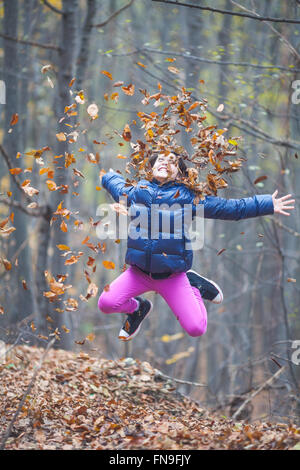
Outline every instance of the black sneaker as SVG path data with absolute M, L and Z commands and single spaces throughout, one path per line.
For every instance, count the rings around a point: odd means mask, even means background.
M 149 315 L 153 308 L 152 302 L 146 299 L 139 297 L 135 297 L 140 303 L 138 310 L 132 313 L 127 315 L 127 318 L 122 327 L 119 333 L 119 339 L 122 341 L 128 341 L 134 338 L 138 333 L 140 329 L 142 323 L 145 318 Z
M 203 277 L 193 270 L 190 270 L 186 273 L 191 285 L 198 288 L 200 292 L 201 297 L 214 303 L 219 304 L 223 301 L 223 293 L 220 287 L 213 281 Z

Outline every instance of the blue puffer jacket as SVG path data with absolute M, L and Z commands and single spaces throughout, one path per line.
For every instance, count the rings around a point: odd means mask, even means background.
M 151 182 L 145 179 L 141 179 L 136 186 L 126 186 L 124 178 L 117 172 L 109 171 L 102 178 L 102 185 L 112 196 L 117 203 L 122 195 L 127 197 L 127 204 L 132 221 L 144 211 L 148 220 L 148 229 L 141 230 L 141 235 L 138 239 L 131 238 L 129 230 L 125 264 L 134 265 L 144 270 L 152 273 L 185 272 L 191 268 L 193 260 L 193 251 L 186 248 L 187 237 L 178 235 L 178 227 L 175 223 L 177 215 L 183 220 L 182 213 L 185 204 L 191 205 L 193 218 L 196 214 L 196 207 L 194 203 L 195 193 L 184 185 L 180 183 L 169 182 L 162 185 L 155 178 Z M 228 199 L 212 196 L 207 196 L 198 204 L 204 204 L 204 218 L 228 220 L 237 220 L 259 216 L 274 214 L 274 209 L 272 197 L 269 193 L 241 199 Z M 170 222 L 169 233 L 163 238 L 163 228 L 161 222 L 157 228 L 158 237 L 154 239 L 151 233 L 151 215 L 150 208 L 156 207 L 160 215 L 160 222 L 162 212 L 158 207 L 163 204 L 172 206 L 175 202 L 179 209 L 169 210 Z

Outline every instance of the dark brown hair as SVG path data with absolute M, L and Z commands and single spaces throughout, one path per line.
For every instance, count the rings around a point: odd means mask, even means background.
M 173 151 L 172 153 L 178 156 L 179 157 L 178 161 L 178 165 L 180 172 L 182 176 L 187 177 L 188 175 L 187 167 L 182 157 L 177 153 Z M 153 153 L 151 157 L 149 159 L 150 166 L 153 167 L 159 154 L 157 153 Z

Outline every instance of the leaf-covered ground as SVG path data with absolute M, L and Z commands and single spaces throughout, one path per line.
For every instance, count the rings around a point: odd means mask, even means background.
M 16 420 L 11 434 L 6 443 L 5 449 L 270 449 L 290 449 L 299 447 L 300 437 L 300 430 L 290 424 L 272 424 L 268 423 L 248 424 L 212 415 L 193 401 L 177 393 L 172 382 L 161 377 L 158 371 L 152 368 L 150 364 L 127 358 L 116 361 L 91 357 L 85 353 L 78 354 L 59 350 L 50 350 Z M 0 366 L 0 386 L 1 392 L 0 415 L 0 428 L 3 435 L 13 417 L 43 353 L 43 349 L 26 346 L 18 346 L 10 352 L 6 362 Z

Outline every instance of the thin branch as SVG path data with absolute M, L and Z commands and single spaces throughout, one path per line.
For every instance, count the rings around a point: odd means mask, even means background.
M 270 143 L 281 146 L 298 150 L 300 149 L 300 142 L 296 141 L 288 140 L 283 140 L 270 136 L 270 134 L 262 130 L 249 121 L 241 118 L 236 117 L 229 112 L 225 115 L 218 113 L 208 106 L 206 110 L 215 117 L 220 120 L 226 121 L 227 126 L 232 125 L 241 130 L 257 138 Z M 178 91 L 180 91 L 180 87 L 174 85 L 165 79 L 160 77 L 158 77 L 146 69 L 143 68 L 142 71 L 146 74 L 157 80 Z M 151 57 L 147 56 L 146 57 L 151 61 Z M 239 122 L 245 125 L 245 126 L 239 124 Z M 193 94 L 192 97 L 196 98 Z M 155 67 L 159 69 L 156 65 Z
M 182 6 L 204 10 L 224 14 L 235 16 L 245 17 L 261 21 L 267 21 L 274 22 L 300 24 L 300 20 L 295 19 L 283 18 L 264 17 L 260 16 L 255 16 L 250 14 L 244 13 L 240 13 L 228 10 L 225 10 L 214 8 L 207 6 L 202 6 L 188 3 L 184 3 L 172 0 L 151 0 L 154 2 L 159 2 L 165 4 L 170 4 L 178 6 Z
M 232 418 L 234 420 L 239 416 L 241 412 L 248 403 L 259 393 L 267 386 L 272 383 L 275 379 L 279 377 L 286 368 L 286 366 L 284 366 L 281 368 L 272 376 L 257 389 L 254 393 L 249 396 L 233 415 Z
M 275 217 L 273 220 L 272 218 L 273 223 L 274 223 L 280 227 L 281 228 L 292 234 L 292 235 L 296 237 L 300 237 L 300 233 L 285 225 L 279 220 L 278 221 Z
M 0 150 L 9 169 L 12 169 L 13 167 L 10 157 L 2 145 L 0 143 Z M 21 183 L 19 179 L 16 174 L 11 174 L 11 176 L 16 185 L 23 195 L 25 194 L 22 188 Z M 27 200 L 30 201 L 30 200 L 26 195 Z
M 17 338 L 13 344 L 7 349 L 4 348 L 4 353 L 3 351 L 1 355 L 0 353 L 0 359 L 1 361 L 3 357 L 4 359 L 6 355 L 13 349 L 14 349 L 17 344 L 18 344 L 19 340 L 21 337 L 23 333 L 21 331 L 18 336 L 17 337 Z
M 5 198 L 0 198 L 0 203 L 2 203 L 20 210 L 24 212 L 29 215 L 37 217 L 44 216 L 47 214 L 48 210 L 47 206 L 40 206 L 37 208 L 29 209 L 22 204 L 21 202 L 7 199 Z M 28 203 L 32 203 L 32 201 L 28 195 L 23 191 L 21 183 L 17 175 L 10 174 L 16 185 L 19 190 Z M 0 143 L 0 150 L 9 169 L 12 169 L 13 167 L 10 157 L 7 153 L 3 146 Z
M 24 403 L 27 396 L 30 392 L 34 384 L 39 371 L 41 368 L 43 364 L 45 358 L 49 350 L 54 343 L 55 342 L 55 338 L 53 338 L 48 344 L 37 366 L 35 367 L 35 371 L 29 384 L 23 395 L 23 396 L 15 413 L 4 435 L 0 446 L 0 450 L 4 450 L 6 442 L 11 433 L 14 424 L 22 408 Z
M 48 0 L 42 0 L 45 5 L 53 11 L 58 14 L 63 15 L 66 13 L 61 10 L 57 8 L 51 4 L 50 4 Z
M 123 11 L 129 7 L 133 4 L 134 0 L 130 0 L 130 2 L 122 7 L 111 15 L 111 16 L 104 21 L 98 24 L 92 25 L 94 27 L 102 27 L 109 23 L 112 20 L 117 16 Z
M 17 42 L 22 44 L 34 46 L 32 47 L 38 47 L 46 49 L 50 49 L 58 51 L 62 51 L 60 47 L 49 44 L 45 44 L 39 43 L 32 41 L 24 40 L 14 37 L 1 33 L 0 32 L 0 37 L 2 37 L 5 39 Z
M 11 200 L 2 198 L 0 198 L 0 203 L 2 203 L 11 207 L 13 207 L 20 210 L 28 215 L 35 217 L 39 217 L 45 215 L 47 211 L 46 207 L 44 206 L 40 206 L 37 208 L 30 209 L 24 206 L 18 201 Z
M 190 54 L 181 53 L 173 51 L 161 51 L 156 49 L 148 48 L 144 48 L 140 51 L 146 50 L 147 51 L 170 56 L 178 56 L 182 57 L 186 59 L 190 59 L 201 62 L 215 64 L 223 66 L 234 66 L 249 67 L 263 69 L 275 69 L 287 71 L 292 72 L 300 72 L 300 69 L 296 69 L 292 67 L 290 68 L 278 65 L 268 65 L 254 64 L 246 62 L 219 61 L 200 57 L 194 56 Z
M 275 29 L 273 25 L 266 22 L 267 26 L 278 36 L 279 36 L 284 43 L 285 43 L 292 53 L 292 54 L 296 56 L 298 61 L 300 61 L 300 56 L 298 52 L 286 38 L 284 35 L 277 30 Z M 254 10 L 249 10 L 245 7 L 239 4 L 233 0 L 230 0 L 232 4 L 236 5 L 237 6 L 247 12 L 252 13 L 256 15 L 256 17 L 261 18 Z
M 222 66 L 234 66 L 249 67 L 261 69 L 276 69 L 291 72 L 300 72 L 300 70 L 292 67 L 290 68 L 278 65 L 268 65 L 254 64 L 246 62 L 219 61 L 200 57 L 185 53 L 182 53 L 174 51 L 165 51 L 151 48 L 143 47 L 127 53 L 111 53 L 107 54 L 103 53 L 102 55 L 117 56 L 126 56 L 146 52 L 144 51 L 154 53 L 171 56 L 176 56 L 204 63 L 214 64 Z
M 156 374 L 159 378 L 161 376 L 168 379 L 172 380 L 172 381 L 184 384 L 192 385 L 202 387 L 208 387 L 208 385 L 206 384 L 197 383 L 188 381 L 185 381 L 180 379 L 174 378 L 164 374 L 161 371 L 157 370 L 156 369 Z
M 11 176 L 17 187 L 23 196 L 24 196 L 28 203 L 31 203 L 32 201 L 28 195 L 23 190 L 21 182 L 17 176 L 18 175 L 12 174 L 10 173 Z M 0 143 L 0 151 L 2 154 L 4 158 L 9 169 L 12 169 L 13 167 L 10 157 L 7 153 L 2 145 Z M 18 208 L 22 210 L 21 204 Z M 18 205 L 15 200 L 14 202 L 16 203 L 15 208 Z M 3 202 L 5 203 L 3 199 L 1 202 Z M 14 205 L 12 204 L 7 204 L 10 205 Z

